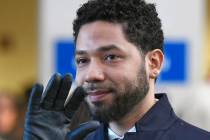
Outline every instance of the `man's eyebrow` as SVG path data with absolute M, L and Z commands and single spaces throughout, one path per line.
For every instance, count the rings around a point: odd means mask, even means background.
M 120 50 L 119 47 L 118 47 L 115 45 L 109 45 L 105 46 L 101 46 L 101 47 L 97 49 L 97 51 L 102 52 L 104 52 L 114 50 Z
M 113 50 L 120 50 L 119 47 L 118 47 L 115 45 L 105 45 L 107 46 L 102 46 L 95 50 L 98 52 L 105 52 Z M 76 55 L 87 55 L 88 54 L 86 50 L 76 50 Z
M 76 50 L 76 55 L 86 55 L 88 53 L 86 51 L 80 50 Z

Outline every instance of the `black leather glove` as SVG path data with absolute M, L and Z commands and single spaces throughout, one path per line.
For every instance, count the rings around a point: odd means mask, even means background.
M 71 119 L 77 109 L 84 98 L 85 97 L 85 93 L 82 88 L 78 87 L 75 91 L 70 99 L 64 107 L 64 103 L 67 97 L 72 83 L 72 77 L 68 74 L 63 77 L 59 74 L 54 74 L 51 78 L 44 92 L 43 91 L 43 85 L 37 84 L 33 87 L 30 99 L 29 98 L 28 111 L 26 117 L 24 133 L 23 140 L 64 140 L 68 131 L 68 127 L 71 122 Z M 94 123 L 93 127 L 87 127 L 87 129 L 82 129 L 82 131 L 76 131 L 76 134 L 88 132 L 87 133 L 91 132 L 89 130 L 93 128 L 96 128 Z M 78 139 L 70 139 L 73 140 L 80 140 Z
M 85 123 L 84 123 L 80 125 L 75 129 L 67 133 L 66 138 L 65 140 L 83 140 L 88 134 L 97 129 L 100 125 L 101 124 L 97 121 L 90 121 Z

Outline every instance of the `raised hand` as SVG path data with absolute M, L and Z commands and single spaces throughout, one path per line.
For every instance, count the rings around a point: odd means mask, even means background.
M 66 136 L 67 132 L 69 132 L 68 127 L 71 122 L 71 119 L 78 107 L 85 97 L 85 93 L 82 88 L 78 87 L 75 91 L 70 99 L 67 103 L 65 107 L 64 106 L 67 97 L 72 83 L 72 77 L 68 74 L 63 77 L 59 74 L 54 74 L 51 78 L 46 88 L 43 93 L 43 86 L 39 84 L 34 85 L 29 102 L 28 107 L 28 111 L 26 115 L 25 127 L 24 134 L 24 140 L 64 140 Z M 94 130 L 99 125 L 94 122 L 91 122 L 81 127 L 85 129 L 75 129 L 76 134 L 73 131 L 69 133 L 71 138 L 71 135 L 73 140 L 80 140 L 74 135 L 80 135 L 80 133 L 85 136 L 85 134 L 90 132 Z M 74 137 L 77 139 L 73 139 Z

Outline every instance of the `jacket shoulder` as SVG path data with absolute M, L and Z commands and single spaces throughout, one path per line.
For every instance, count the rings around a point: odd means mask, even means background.
M 165 134 L 172 138 L 173 136 L 173 139 L 178 140 L 183 140 L 181 139 L 185 140 L 189 139 L 190 140 L 210 140 L 210 132 L 208 132 L 204 130 L 190 124 L 179 118 L 178 118 L 175 123 L 170 127 L 172 128 L 169 128 Z

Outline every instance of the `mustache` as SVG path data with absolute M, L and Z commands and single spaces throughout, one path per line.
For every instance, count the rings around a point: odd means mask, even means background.
M 103 90 L 114 91 L 115 90 L 115 86 L 114 88 L 113 84 L 109 84 L 105 83 L 107 84 L 103 83 L 87 83 L 89 84 L 85 84 L 81 87 L 87 92 L 93 91 L 96 90 Z

